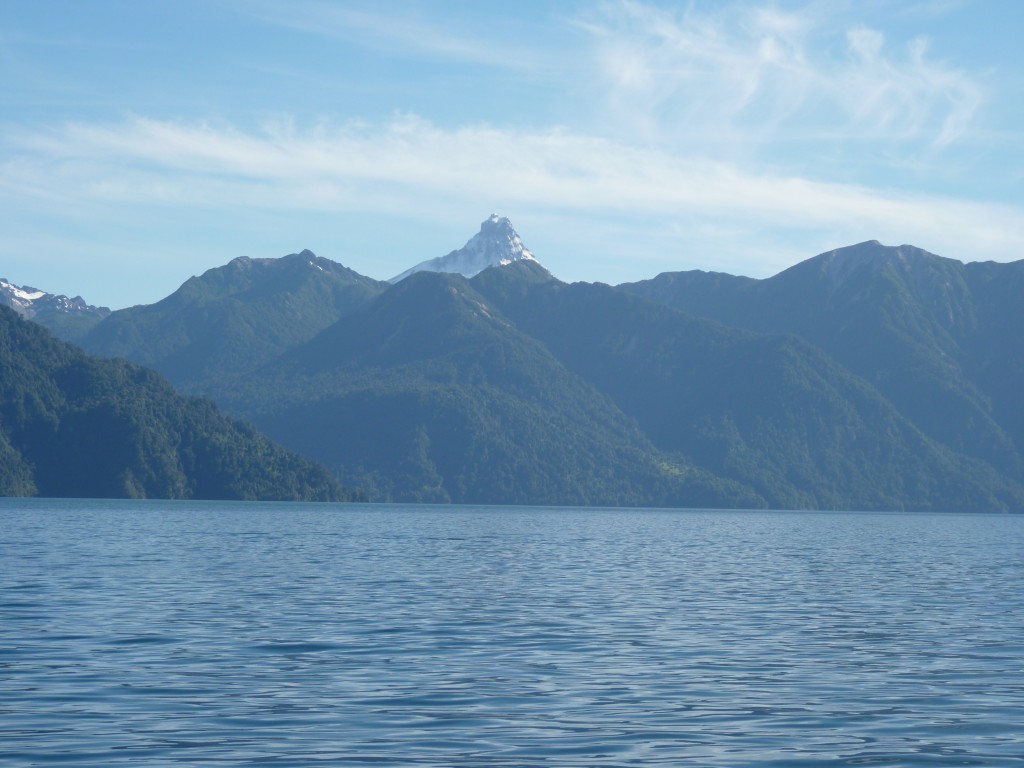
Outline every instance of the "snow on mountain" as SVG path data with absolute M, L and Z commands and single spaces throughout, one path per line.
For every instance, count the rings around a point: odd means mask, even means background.
M 512 226 L 508 218 L 493 214 L 482 223 L 479 233 L 469 240 L 463 248 L 453 251 L 446 255 L 425 261 L 390 279 L 390 283 L 396 283 L 417 272 L 426 271 L 461 274 L 466 277 L 471 277 L 489 267 L 509 264 L 515 261 L 524 260 L 537 261 L 532 253 L 524 247 L 521 239 Z
M 32 287 L 14 285 L 4 278 L 0 278 L 0 304 L 8 306 L 21 315 L 27 318 L 33 318 L 41 313 L 52 314 L 80 314 L 104 317 L 111 312 L 108 308 L 89 305 L 79 296 L 72 298 L 62 295 L 54 295 Z

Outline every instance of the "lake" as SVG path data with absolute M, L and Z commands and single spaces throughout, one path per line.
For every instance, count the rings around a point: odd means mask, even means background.
M 0 500 L 0 765 L 149 766 L 647 766 L 1024 765 L 1024 515 L 804 513 L 43 500 Z

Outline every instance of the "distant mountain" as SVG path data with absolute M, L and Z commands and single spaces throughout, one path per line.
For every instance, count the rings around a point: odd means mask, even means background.
M 458 274 L 467 277 L 472 277 L 489 267 L 504 265 L 523 260 L 536 261 L 532 253 L 525 248 L 520 237 L 514 229 L 508 218 L 492 215 L 482 223 L 479 233 L 469 240 L 463 248 L 453 251 L 446 255 L 422 262 L 391 279 L 389 282 L 396 283 L 415 273 L 423 271 Z
M 76 340 L 101 320 L 110 314 L 109 308 L 90 305 L 80 296 L 72 298 L 62 295 L 55 295 L 32 287 L 15 285 L 0 277 L 0 306 L 8 306 L 22 316 L 33 320 L 47 327 L 57 335 L 67 340 Z
M 526 333 L 543 342 L 559 361 L 610 397 L 660 450 L 684 454 L 705 471 L 752 488 L 773 507 L 867 509 L 1007 509 L 1024 504 L 1024 488 L 985 464 L 967 458 L 929 439 L 897 412 L 878 391 L 808 343 L 793 337 L 754 334 L 703 320 L 630 296 L 603 285 L 538 280 L 536 271 L 526 264 L 482 273 L 472 281 L 475 288 Z
M 543 345 L 523 334 L 461 276 L 421 273 L 402 281 L 367 305 L 257 373 L 229 383 L 217 394 L 225 406 L 252 419 L 260 428 L 293 449 L 321 461 L 346 483 L 368 492 L 371 498 L 400 501 L 526 504 L 713 506 L 763 506 L 766 502 L 748 488 L 704 472 L 685 459 L 659 451 L 609 399 L 559 363 Z
M 160 375 L 127 362 L 98 360 L 51 336 L 45 329 L 21 318 L 7 307 L 0 307 L 0 495 L 39 495 L 57 497 L 145 497 L 158 498 L 339 500 L 347 495 L 322 468 L 271 443 L 251 427 L 224 417 L 210 401 L 179 396 Z
M 201 382 L 248 372 L 304 341 L 380 293 L 388 285 L 364 276 L 306 250 L 277 259 L 236 258 L 226 265 L 189 279 L 174 293 L 157 303 L 116 311 L 78 341 L 87 352 L 104 357 L 120 357 L 151 367 L 165 375 L 176 385 L 196 393 L 204 390 Z
M 1024 326 L 1024 262 L 963 264 L 910 246 L 888 247 L 872 241 L 820 254 L 769 279 L 755 280 L 701 272 L 665 273 L 651 280 L 622 285 L 621 289 L 697 315 L 760 332 L 798 334 L 871 383 L 925 434 L 959 452 L 978 458 L 1016 480 L 1024 479 L 1024 423 L 1018 395 L 1024 388 L 1024 356 L 1019 329 Z

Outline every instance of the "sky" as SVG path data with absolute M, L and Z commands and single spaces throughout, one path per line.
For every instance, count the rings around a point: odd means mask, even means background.
M 619 0 L 483 2 L 476 0 L 284 1 L 255 0 L 9 0 L 0 9 L 0 278 L 115 308 L 158 301 L 190 277 L 239 257 L 274 258 L 306 249 L 380 280 L 464 245 L 491 213 L 508 216 L 533 255 L 561 280 L 619 283 L 692 268 L 765 278 L 818 253 L 867 240 L 912 245 L 961 261 L 1024 259 L 1024 2 L 1007 0 L 818 0 L 766 2 Z

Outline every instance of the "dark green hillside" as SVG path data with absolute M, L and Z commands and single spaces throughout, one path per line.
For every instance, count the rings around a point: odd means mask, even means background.
M 904 419 L 877 391 L 810 345 L 793 337 L 756 335 L 694 318 L 602 285 L 525 281 L 513 265 L 483 273 L 472 282 L 525 332 L 544 342 L 558 360 L 609 395 L 662 450 L 683 452 L 708 471 L 753 487 L 774 506 L 861 509 L 1009 508 L 1024 502 L 1024 490 L 980 462 L 973 462 L 935 444 Z
M 161 498 L 337 500 L 345 496 L 340 486 L 319 467 L 276 446 L 251 428 L 223 417 L 210 401 L 181 397 L 160 375 L 127 362 L 98 360 L 55 338 L 36 324 L 23 320 L 6 307 L 0 307 L 0 494 L 66 497 L 148 497 Z
M 109 314 L 109 309 L 106 315 L 83 313 L 56 312 L 45 308 L 35 314 L 31 319 L 46 328 L 58 338 L 68 342 L 78 343 Z
M 1024 442 L 1012 392 L 1019 392 L 1024 383 L 1021 368 L 1024 358 L 1011 330 L 1020 328 L 1022 297 L 1019 264 L 968 265 L 935 256 L 913 246 L 885 247 L 874 241 L 822 254 L 763 281 L 695 272 L 663 274 L 652 280 L 619 287 L 624 290 L 700 316 L 760 332 L 794 333 L 818 346 L 843 365 L 869 381 L 924 433 L 956 451 L 978 458 L 1016 480 L 1024 479 Z
M 78 341 L 87 352 L 104 357 L 121 357 L 158 370 L 179 386 L 195 392 L 205 391 L 203 382 L 250 371 L 287 350 L 306 341 L 339 318 L 363 305 L 387 286 L 307 251 L 277 259 L 251 259 L 243 257 L 184 282 L 180 289 L 158 303 L 116 311 Z
M 991 401 L 991 412 L 994 419 L 1012 439 L 1019 453 L 1024 454 L 1024 411 L 1021 394 L 1024 390 L 1024 260 L 1006 264 L 989 262 L 965 264 L 965 278 L 974 300 L 976 323 L 960 340 L 958 357 L 970 378 Z
M 278 362 L 221 393 L 222 400 L 284 444 L 324 463 L 348 484 L 371 490 L 376 498 L 406 501 L 444 501 L 489 503 L 711 506 L 761 506 L 765 500 L 737 483 L 721 480 L 676 456 L 657 451 L 608 398 L 568 371 L 539 343 L 521 333 L 461 277 L 420 272 L 400 282 L 361 311 L 348 316 Z

